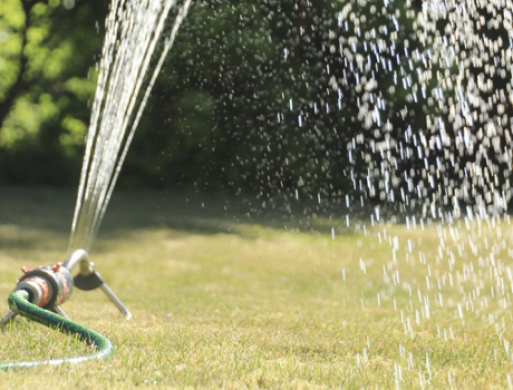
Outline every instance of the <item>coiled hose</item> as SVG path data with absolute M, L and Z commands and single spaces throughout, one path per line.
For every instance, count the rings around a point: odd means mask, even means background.
M 91 360 L 106 358 L 113 354 L 114 348 L 111 342 L 104 336 L 84 326 L 54 313 L 41 308 L 29 302 L 29 293 L 24 290 L 19 290 L 11 293 L 8 299 L 9 306 L 12 311 L 25 317 L 30 320 L 38 322 L 46 326 L 56 329 L 61 332 L 78 335 L 80 339 L 91 345 L 95 345 L 99 351 L 92 355 L 61 359 L 54 359 L 43 361 L 37 361 L 6 363 L 0 363 L 0 370 L 6 370 L 48 365 L 58 365 L 66 363 L 78 363 Z

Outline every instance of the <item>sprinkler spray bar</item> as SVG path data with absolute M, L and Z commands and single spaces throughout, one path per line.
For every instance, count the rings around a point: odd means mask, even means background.
M 107 285 L 105 281 L 97 270 L 95 264 L 89 261 L 89 254 L 84 250 L 80 249 L 73 252 L 64 264 L 60 263 L 54 265 L 44 266 L 31 270 L 26 267 L 22 267 L 23 276 L 19 279 L 16 287 L 13 292 L 25 290 L 28 294 L 28 301 L 34 305 L 53 312 L 63 317 L 68 318 L 59 305 L 64 303 L 70 296 L 74 286 L 85 291 L 90 291 L 99 287 L 125 316 L 129 320 L 132 315 L 124 305 Z M 5 323 L 11 320 L 17 313 L 14 309 L 4 317 L 0 322 Z M 71 272 L 76 265 L 79 265 L 79 272 L 73 279 Z

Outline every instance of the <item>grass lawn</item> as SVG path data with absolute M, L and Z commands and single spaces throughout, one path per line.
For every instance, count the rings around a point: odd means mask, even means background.
M 290 223 L 268 217 L 257 218 L 225 210 L 226 202 L 221 198 L 150 193 L 116 194 L 90 256 L 106 280 L 135 316 L 127 322 L 100 291 L 84 292 L 76 290 L 63 308 L 71 318 L 107 336 L 117 348 L 111 359 L 81 364 L 0 373 L 0 388 L 67 388 L 89 389 L 151 387 L 175 388 L 358 389 L 433 388 L 475 389 L 512 388 L 512 363 L 513 317 L 511 313 L 512 274 L 512 229 L 507 220 L 465 224 L 461 222 L 442 226 L 427 223 L 414 229 L 402 224 L 390 225 L 351 221 L 352 230 L 344 229 L 345 219 L 308 218 L 308 229 L 299 216 Z M 33 267 L 65 260 L 75 193 L 48 189 L 1 189 L 0 194 L 0 314 L 8 312 L 6 300 L 15 285 L 22 265 Z M 38 360 L 91 353 L 82 342 L 20 318 L 0 330 L 0 361 Z

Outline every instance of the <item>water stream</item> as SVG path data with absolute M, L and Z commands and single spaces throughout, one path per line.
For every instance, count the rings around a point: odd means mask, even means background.
M 88 250 L 101 224 L 122 166 L 150 94 L 167 54 L 172 47 L 179 28 L 188 11 L 192 0 L 187 0 L 180 6 L 169 34 L 166 38 L 157 63 L 150 68 L 152 57 L 158 44 L 161 40 L 170 10 L 175 6 L 175 0 L 122 1 L 112 0 L 109 14 L 106 21 L 106 35 L 99 65 L 98 81 L 87 138 L 68 252 L 81 248 Z

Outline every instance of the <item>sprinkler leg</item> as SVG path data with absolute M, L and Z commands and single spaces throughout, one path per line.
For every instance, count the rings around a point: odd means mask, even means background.
M 128 321 L 132 316 L 132 315 L 124 305 L 117 297 L 112 290 L 108 287 L 106 283 L 102 283 L 100 287 L 102 290 L 108 297 L 125 316 Z
M 0 320 L 0 325 L 4 325 L 6 324 L 18 314 L 12 311 L 10 312 Z
M 81 267 L 81 271 L 74 279 L 74 286 L 85 291 L 93 290 L 99 287 L 107 296 L 111 302 L 115 304 L 128 321 L 132 316 L 131 314 L 125 306 L 108 286 L 103 278 L 96 269 L 94 263 L 86 262 L 85 261 L 80 263 Z
M 68 315 L 57 305 L 55 305 L 52 307 L 52 311 L 61 316 L 67 319 L 69 319 Z

